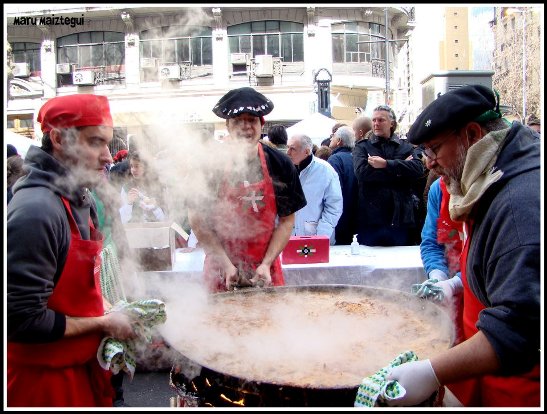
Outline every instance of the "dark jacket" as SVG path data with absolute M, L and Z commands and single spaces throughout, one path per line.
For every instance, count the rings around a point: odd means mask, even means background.
M 540 271 L 541 244 L 540 237 L 540 197 L 541 193 L 540 178 L 540 141 L 525 127 L 515 121 L 493 168 L 503 171 L 502 178 L 490 187 L 474 206 L 472 217 L 474 221 L 467 263 L 467 280 L 474 294 L 487 308 L 480 313 L 477 326 L 486 336 L 493 347 L 501 364 L 503 374 L 514 374 L 527 371 L 540 361 L 541 346 L 540 341 L 541 278 Z
M 330 163 L 338 174 L 340 181 L 343 199 L 343 212 L 335 228 L 335 237 L 337 245 L 349 245 L 352 241 L 352 236 L 357 233 L 357 224 L 356 220 L 358 193 L 357 180 L 354 171 L 352 149 L 345 147 L 335 149 L 327 161 Z
M 402 141 L 394 134 L 390 139 L 380 138 L 372 134 L 369 139 L 359 141 L 354 148 L 353 155 L 354 168 L 358 183 L 358 211 L 359 229 L 361 230 L 371 227 L 396 227 L 411 228 L 417 225 L 419 221 L 418 215 L 419 201 L 413 192 L 413 188 L 417 180 L 424 175 L 424 166 L 418 155 L 417 149 L 409 143 Z M 368 164 L 368 155 L 373 156 L 379 156 L 387 160 L 387 167 L 382 169 L 374 168 Z M 405 159 L 412 156 L 410 160 Z
M 47 308 L 47 302 L 55 284 L 63 271 L 71 238 L 68 217 L 60 196 L 68 199 L 83 239 L 89 240 L 90 235 L 88 221 L 90 216 L 97 226 L 96 216 L 90 213 L 92 200 L 91 194 L 86 189 L 74 187 L 66 178 L 67 170 L 53 157 L 38 147 L 32 145 L 27 154 L 25 160 L 25 167 L 29 171 L 28 175 L 17 181 L 13 188 L 13 197 L 7 208 L 7 323 L 8 339 L 23 342 L 47 342 L 57 340 L 64 335 L 66 321 L 65 316 Z

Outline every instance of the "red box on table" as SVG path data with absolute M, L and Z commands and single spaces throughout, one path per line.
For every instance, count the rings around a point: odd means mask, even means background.
M 287 244 L 282 253 L 281 258 L 282 264 L 296 264 L 319 263 L 329 263 L 329 257 L 330 241 L 328 236 L 291 236 Z

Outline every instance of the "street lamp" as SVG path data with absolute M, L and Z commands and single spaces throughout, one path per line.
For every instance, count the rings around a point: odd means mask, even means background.
M 524 124 L 526 121 L 526 9 L 508 8 L 506 11 L 506 15 L 520 13 L 522 17 L 522 123 Z
M 397 39 L 389 40 L 388 32 L 389 22 L 388 10 L 387 6 L 384 10 L 385 14 L 385 36 L 384 40 L 357 41 L 356 44 L 376 43 L 383 42 L 385 51 L 385 104 L 389 106 L 390 82 L 390 72 L 389 49 L 389 43 L 402 41 L 406 42 L 408 39 Z

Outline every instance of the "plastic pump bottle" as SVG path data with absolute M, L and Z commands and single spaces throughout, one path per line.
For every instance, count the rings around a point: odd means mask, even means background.
M 353 240 L 350 246 L 351 246 L 351 254 L 354 255 L 358 255 L 359 253 L 359 246 L 360 246 L 357 240 L 357 234 L 353 235 Z

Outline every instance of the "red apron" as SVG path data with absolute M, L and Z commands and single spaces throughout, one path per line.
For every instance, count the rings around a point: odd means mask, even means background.
M 500 376 L 488 375 L 447 385 L 462 404 L 467 407 L 540 407 L 540 368 L 539 364 L 527 373 L 516 376 Z M 465 341 L 479 331 L 476 325 L 479 318 L 479 312 L 486 308 L 473 293 L 468 284 L 466 274 L 466 265 L 472 230 L 472 223 L 466 222 L 467 235 L 462 253 L 461 272 L 463 287 L 463 332 Z
M 102 336 L 99 332 L 58 340 L 50 343 L 25 343 L 7 342 L 7 384 L 8 406 L 75 407 L 112 406 L 113 389 L 110 383 L 110 373 L 99 366 L 97 359 L 97 352 Z M 71 239 L 66 262 L 61 275 L 48 301 L 48 308 L 71 317 L 87 317 L 102 316 L 104 312 L 100 284 L 100 253 L 103 241 L 102 234 L 95 229 L 90 219 L 91 236 L 89 240 L 83 240 L 73 217 L 68 201 L 62 198 L 69 220 L 71 232 Z
M 248 273 L 253 272 L 260 264 L 265 255 L 275 227 L 275 221 L 277 213 L 274 190 L 272 180 L 268 171 L 262 145 L 258 144 L 258 154 L 260 159 L 263 179 L 255 183 L 244 182 L 234 187 L 230 186 L 225 182 L 221 188 L 219 195 L 220 202 L 216 204 L 213 216 L 213 229 L 232 264 L 242 271 Z M 225 283 L 220 277 L 221 269 L 211 256 L 206 255 L 204 265 L 204 276 L 205 282 L 211 292 L 227 291 Z M 273 286 L 283 286 L 284 282 L 280 259 L 278 256 L 272 264 L 270 269 Z
M 463 230 L 462 227 L 463 222 L 456 222 L 451 219 L 449 212 L 449 203 L 450 195 L 441 176 L 440 181 L 440 186 L 442 194 L 439 216 L 437 220 L 437 241 L 445 245 L 445 255 L 448 263 L 448 267 L 451 275 L 459 271 L 460 265 L 460 260 L 462 248 L 462 241 L 461 234 Z

